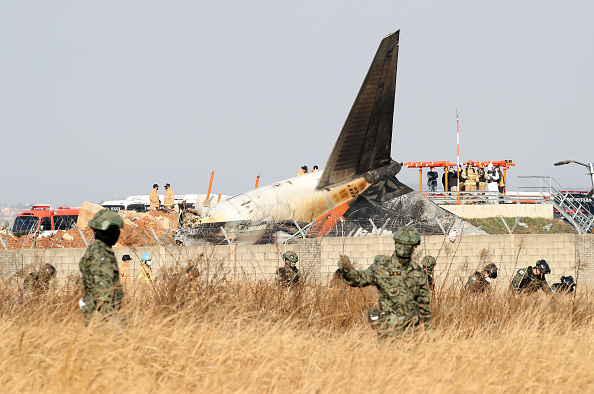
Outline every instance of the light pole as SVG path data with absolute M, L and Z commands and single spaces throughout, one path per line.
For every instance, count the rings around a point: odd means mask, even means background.
M 563 160 L 565 161 L 561 161 L 554 163 L 555 166 L 559 166 L 571 163 L 574 163 L 585 167 L 588 168 L 589 174 L 591 178 L 592 186 L 592 188 L 586 197 L 591 198 L 594 193 L 594 167 L 593 163 L 586 164 L 572 160 Z

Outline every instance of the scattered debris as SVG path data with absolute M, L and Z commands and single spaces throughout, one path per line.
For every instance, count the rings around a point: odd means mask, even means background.
M 457 229 L 453 228 L 449 233 L 449 240 L 454 243 L 457 235 Z

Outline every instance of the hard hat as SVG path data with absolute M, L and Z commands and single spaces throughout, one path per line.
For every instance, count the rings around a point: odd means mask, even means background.
M 427 268 L 431 268 L 432 267 L 436 264 L 436 260 L 434 257 L 430 256 L 426 256 L 422 259 L 421 264 L 422 266 Z
M 288 261 L 290 264 L 294 266 L 298 261 L 298 256 L 295 252 L 291 251 L 287 251 L 287 252 L 283 254 L 283 256 L 284 260 Z
M 111 225 L 116 226 L 122 229 L 124 224 L 122 218 L 116 213 L 108 209 L 103 209 L 98 211 L 88 223 L 88 225 L 91 229 L 106 231 Z
M 394 233 L 393 238 L 395 242 L 406 245 L 419 245 L 421 241 L 420 235 L 417 230 L 410 226 L 401 227 Z
M 151 256 L 150 253 L 143 253 L 142 258 L 141 256 L 141 261 L 144 262 L 148 261 L 146 260 L 151 260 Z
M 534 268 L 539 270 L 542 274 L 550 274 L 551 272 L 551 270 L 547 262 L 543 259 L 539 260 L 538 260 Z

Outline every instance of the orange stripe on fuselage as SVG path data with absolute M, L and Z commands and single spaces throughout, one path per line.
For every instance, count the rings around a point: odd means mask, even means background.
M 342 217 L 349 207 L 350 200 L 333 209 L 328 212 L 322 216 L 318 217 L 312 229 L 312 233 L 317 237 L 322 237 L 329 231 L 336 226 L 338 219 Z

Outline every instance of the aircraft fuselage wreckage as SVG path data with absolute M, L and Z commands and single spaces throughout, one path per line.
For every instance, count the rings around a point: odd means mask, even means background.
M 176 239 L 186 245 L 205 243 L 222 243 L 245 244 L 283 242 L 292 237 L 313 237 L 327 235 L 339 235 L 388 234 L 396 228 L 407 224 L 415 226 L 422 234 L 443 234 L 455 227 L 458 233 L 478 233 L 482 231 L 439 207 L 394 178 L 403 165 L 390 158 L 391 150 L 399 35 L 397 30 L 383 39 L 323 171 L 306 174 L 236 195 L 200 213 L 199 219 L 189 228 L 183 228 L 176 233 Z

